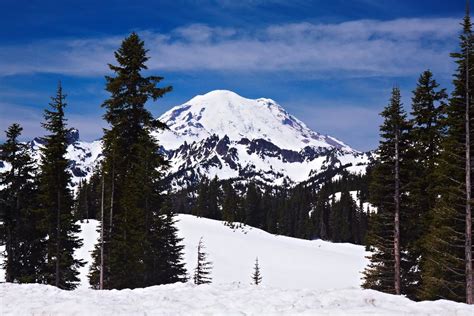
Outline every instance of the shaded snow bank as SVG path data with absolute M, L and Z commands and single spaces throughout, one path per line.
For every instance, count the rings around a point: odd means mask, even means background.
M 195 286 L 190 284 L 178 284 L 150 287 L 145 289 L 127 290 L 98 291 L 85 289 L 73 291 L 63 291 L 51 286 L 41 285 L 28 285 L 0 284 L 1 315 L 243 315 L 358 315 L 362 314 L 381 315 L 473 315 L 474 307 L 463 304 L 445 301 L 415 303 L 405 298 L 369 290 L 354 289 L 324 291 L 308 290 L 293 290 L 236 284 Z

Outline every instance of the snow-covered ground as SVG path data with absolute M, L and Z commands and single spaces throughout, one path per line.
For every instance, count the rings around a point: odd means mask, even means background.
M 377 207 L 368 202 L 363 202 L 361 208 L 362 211 L 368 213 L 376 213 L 377 211 Z M 358 191 L 349 191 L 349 195 L 350 194 L 352 199 L 358 207 L 361 205 L 359 196 L 360 192 Z M 337 202 L 340 201 L 342 193 L 341 192 L 337 192 L 333 195 L 329 195 L 329 203 L 332 204 L 333 202 Z
M 256 257 L 258 257 L 263 279 L 263 284 L 274 287 L 280 287 L 290 289 L 304 288 L 321 290 L 335 288 L 359 287 L 360 283 L 360 273 L 367 263 L 366 254 L 363 247 L 350 244 L 336 244 L 318 240 L 310 241 L 282 236 L 273 235 L 258 229 L 247 226 L 240 229 L 232 229 L 219 221 L 187 215 L 177 215 L 178 222 L 177 226 L 184 245 L 184 259 L 188 273 L 192 273 L 197 261 L 197 245 L 202 236 L 209 260 L 213 263 L 212 275 L 214 283 L 223 284 L 238 282 L 245 285 L 250 283 Z M 75 255 L 89 263 L 91 259 L 90 254 L 98 237 L 96 230 L 97 221 L 92 220 L 81 224 L 84 245 Z M 88 288 L 87 278 L 88 266 L 81 268 L 82 287 Z
M 345 315 L 349 314 L 394 315 L 474 315 L 474 308 L 466 305 L 445 301 L 415 303 L 405 298 L 360 288 L 360 272 L 367 263 L 364 247 L 348 244 L 336 244 L 320 241 L 308 241 L 269 234 L 261 230 L 249 227 L 234 230 L 217 221 L 186 215 L 178 215 L 179 235 L 184 238 L 186 267 L 191 274 L 196 262 L 196 249 L 199 239 L 203 238 L 209 258 L 213 263 L 213 284 L 196 286 L 190 283 L 165 285 L 133 290 L 96 291 L 87 288 L 87 266 L 81 270 L 82 287 L 74 291 L 63 291 L 51 286 L 35 285 L 0 284 L 0 315 L 296 315 Z M 84 247 L 75 254 L 90 263 L 90 253 L 97 238 L 96 221 L 81 224 Z M 262 286 L 250 285 L 254 261 L 258 255 L 263 279 Z
M 363 291 L 356 288 L 341 290 L 330 290 L 288 289 L 238 284 L 195 286 L 189 283 L 150 287 L 143 289 L 115 291 L 99 291 L 84 289 L 73 291 L 63 291 L 51 286 L 35 285 L 0 284 L 1 315 L 173 315 L 359 315 L 363 314 L 382 315 L 473 315 L 474 310 L 466 305 L 445 301 L 416 303 L 404 298 L 368 290 Z

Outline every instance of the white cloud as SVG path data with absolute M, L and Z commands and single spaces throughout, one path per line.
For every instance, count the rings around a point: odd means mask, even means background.
M 415 74 L 429 67 L 439 74 L 447 74 L 451 72 L 452 64 L 448 54 L 456 48 L 457 33 L 460 27 L 458 19 L 447 18 L 417 19 L 398 19 L 389 21 L 359 20 L 333 24 L 324 24 L 302 23 L 275 25 L 253 31 L 230 28 L 212 27 L 200 23 L 181 27 L 164 34 L 147 31 L 140 32 L 150 50 L 149 69 L 179 72 L 207 70 L 215 71 L 258 72 L 294 72 L 301 76 L 335 76 L 342 77 L 365 76 L 402 76 Z M 122 35 L 103 38 L 48 40 L 34 42 L 27 45 L 7 46 L 0 47 L 0 76 L 30 73 L 57 73 L 84 76 L 98 76 L 108 72 L 107 63 L 114 62 L 113 52 L 119 47 Z

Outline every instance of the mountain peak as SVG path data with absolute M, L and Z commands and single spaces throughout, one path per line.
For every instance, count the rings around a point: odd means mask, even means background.
M 279 106 L 274 100 L 267 98 L 260 98 L 255 100 L 253 99 L 246 98 L 232 91 L 223 89 L 216 89 L 218 90 L 213 90 L 209 92 L 202 95 L 198 95 L 193 98 L 186 103 L 209 102 L 217 104 L 227 104 L 232 103 L 230 104 L 250 105 L 257 101 L 260 103 L 265 103 L 268 105 L 274 105 Z
M 214 134 L 221 136 L 227 135 L 232 140 L 238 141 L 244 138 L 251 139 L 263 139 L 271 142 L 282 149 L 301 151 L 306 146 L 321 148 L 336 148 L 351 152 L 356 152 L 344 143 L 332 137 L 323 135 L 311 130 L 302 122 L 290 114 L 274 100 L 267 98 L 251 99 L 243 97 L 234 92 L 227 90 L 214 90 L 203 95 L 199 95 L 179 106 L 174 107 L 161 116 L 160 120 L 168 125 L 172 135 L 163 135 L 159 138 L 165 148 L 173 148 L 185 141 L 190 143 L 204 139 Z

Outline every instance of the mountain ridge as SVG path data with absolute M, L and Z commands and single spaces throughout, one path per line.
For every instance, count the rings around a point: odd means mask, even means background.
M 255 180 L 270 185 L 295 184 L 307 181 L 326 174 L 337 175 L 342 169 L 352 173 L 364 173 L 372 155 L 355 150 L 336 138 L 313 131 L 273 100 L 268 98 L 248 99 L 228 90 L 215 90 L 203 95 L 199 95 L 180 105 L 173 107 L 158 118 L 169 127 L 166 131 L 152 131 L 161 147 L 162 152 L 171 163 L 165 177 L 171 184 L 174 191 L 197 183 L 204 177 L 217 177 L 221 179 Z M 84 179 L 89 179 L 102 156 L 100 140 L 89 142 L 80 141 L 78 129 L 71 129 L 67 156 L 69 160 L 74 186 Z M 40 149 L 43 144 L 42 138 L 38 137 L 29 142 L 33 157 L 40 163 Z M 0 164 L 0 170 L 9 167 L 5 164 Z

